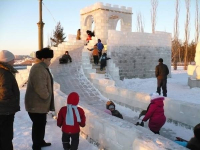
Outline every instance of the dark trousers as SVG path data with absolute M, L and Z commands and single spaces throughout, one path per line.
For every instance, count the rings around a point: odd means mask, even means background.
M 100 68 L 102 70 L 104 70 L 102 69 L 106 67 L 106 61 L 101 61 Z
M 102 51 L 97 52 L 99 53 L 99 57 L 100 59 L 102 55 Z
M 158 131 L 154 131 L 150 130 L 155 134 L 160 134 L 160 132 Z
M 62 58 L 60 58 L 59 61 L 61 63 L 68 63 L 68 59 Z
M 78 150 L 79 140 L 79 133 L 71 134 L 65 133 L 63 132 L 62 136 L 63 148 L 66 150 L 70 150 L 68 149 L 73 150 Z M 71 145 L 70 142 L 70 137 L 71 139 Z
M 93 56 L 94 62 L 94 64 L 98 64 L 99 60 L 99 57 L 97 56 Z
M 158 92 L 160 96 L 161 92 L 161 88 L 162 88 L 163 96 L 166 97 L 167 97 L 167 79 L 157 79 L 157 94 Z
M 46 113 L 32 113 L 28 112 L 29 116 L 33 123 L 32 128 L 32 138 L 33 144 L 32 148 L 35 149 L 39 149 L 41 148 L 41 144 L 45 142 L 44 139 L 45 134 L 46 118 Z
M 13 150 L 13 146 L 12 142 L 13 138 L 13 126 L 14 118 L 14 114 L 12 115 L 0 115 L 0 150 Z

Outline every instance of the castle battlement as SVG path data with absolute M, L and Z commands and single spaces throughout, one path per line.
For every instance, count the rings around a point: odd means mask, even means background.
M 114 11 L 124 13 L 131 13 L 132 15 L 132 7 L 129 7 L 116 5 L 107 4 L 109 3 L 103 4 L 102 2 L 99 2 L 95 3 L 95 4 L 84 8 L 80 10 L 80 14 L 83 15 L 93 11 L 101 9 L 105 10 L 109 11 L 107 10 Z

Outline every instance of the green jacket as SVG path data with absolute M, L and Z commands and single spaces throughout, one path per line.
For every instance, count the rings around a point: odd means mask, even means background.
M 25 97 L 25 107 L 28 112 L 35 113 L 46 113 L 49 111 L 53 111 L 55 110 L 54 105 L 53 86 L 53 82 L 52 77 L 48 71 L 48 67 L 45 63 L 40 61 L 39 63 L 33 65 L 30 71 L 27 87 Z
M 17 70 L 13 68 L 14 67 L 8 64 L 9 63 L 0 62 L 0 115 L 4 115 L 15 114 L 15 112 L 20 111 L 20 105 L 19 107 L 20 98 L 20 94 L 17 82 L 15 78 L 15 73 L 17 73 Z

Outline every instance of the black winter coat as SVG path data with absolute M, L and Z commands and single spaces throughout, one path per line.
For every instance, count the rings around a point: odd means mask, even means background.
M 167 65 L 164 64 L 160 62 L 159 65 L 156 66 L 155 71 L 155 77 L 156 75 L 157 79 L 162 79 L 160 80 L 164 79 L 167 79 L 167 75 L 169 74 L 169 70 L 167 66 Z
M 0 115 L 6 115 L 13 114 L 18 111 L 20 110 L 19 102 L 20 100 L 20 94 L 17 82 L 15 78 L 14 74 L 17 73 L 17 70 L 13 68 L 14 67 L 6 63 L 0 62 Z
M 200 141 L 196 138 L 192 138 L 188 143 L 186 147 L 190 149 L 191 150 L 200 150 Z
M 105 67 L 107 63 L 105 62 L 110 59 L 112 59 L 106 56 L 102 55 L 100 59 L 101 66 L 104 66 Z
M 123 117 L 119 111 L 117 110 L 113 110 L 112 112 L 111 110 L 112 115 L 117 117 L 123 119 Z
M 67 62 L 69 60 L 71 63 L 72 61 L 71 57 L 68 53 L 68 55 L 64 54 L 62 57 L 63 60 L 64 58 Z

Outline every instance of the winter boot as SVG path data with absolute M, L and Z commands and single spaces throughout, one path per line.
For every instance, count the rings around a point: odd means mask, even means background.
M 46 143 L 44 140 L 43 143 L 42 142 L 41 147 L 44 147 L 51 146 L 51 143 Z

